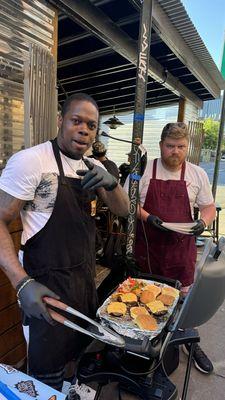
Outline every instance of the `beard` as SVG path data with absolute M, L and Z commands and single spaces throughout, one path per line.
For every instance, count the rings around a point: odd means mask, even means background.
M 179 157 L 175 156 L 171 156 L 165 159 L 163 159 L 164 163 L 169 167 L 172 168 L 170 167 L 174 168 L 179 166 L 182 165 L 184 160 Z

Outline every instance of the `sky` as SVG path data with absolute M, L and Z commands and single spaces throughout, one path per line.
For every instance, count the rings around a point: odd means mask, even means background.
M 223 44 L 225 36 L 225 0 L 181 0 L 184 5 L 189 16 L 206 46 L 208 50 L 220 70 L 221 64 L 222 52 L 223 48 Z

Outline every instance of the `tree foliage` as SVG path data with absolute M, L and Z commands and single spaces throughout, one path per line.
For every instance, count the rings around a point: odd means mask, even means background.
M 219 122 L 214 120 L 210 118 L 209 118 L 204 121 L 204 133 L 205 131 L 204 137 L 203 148 L 208 149 L 215 150 L 217 146 L 218 137 L 219 129 Z

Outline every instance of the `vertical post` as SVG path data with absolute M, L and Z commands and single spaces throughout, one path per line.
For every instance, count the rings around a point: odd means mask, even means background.
M 142 0 L 142 6 L 140 20 L 139 35 L 137 68 L 135 102 L 134 108 L 133 129 L 133 134 L 132 141 L 135 142 L 137 138 L 142 142 L 143 134 L 146 97 L 146 92 L 148 77 L 149 57 L 151 38 L 152 12 L 152 0 Z M 131 169 L 129 190 L 130 202 L 130 212 L 128 218 L 128 220 L 126 254 L 132 256 L 134 250 L 136 231 L 136 220 L 138 196 L 140 175 L 141 165 L 140 166 L 141 155 L 137 145 L 132 144 L 132 154 Z
M 221 108 L 221 114 L 219 132 L 217 146 L 216 157 L 214 169 L 214 174 L 213 178 L 212 191 L 214 199 L 215 201 L 216 196 L 217 184 L 218 180 L 219 170 L 221 155 L 221 147 L 223 138 L 225 119 L 225 92 L 224 90 Z M 221 68 L 221 73 L 224 79 L 225 79 L 225 39 L 224 37 L 223 51 L 222 55 Z
M 180 97 L 179 101 L 179 105 L 178 112 L 177 122 L 184 122 L 185 116 L 185 111 L 186 99 L 181 97 Z
M 212 191 L 214 199 L 215 201 L 216 196 L 217 184 L 218 180 L 219 170 L 221 155 L 221 147 L 223 138 L 225 122 L 225 90 L 223 93 L 223 97 L 221 109 L 221 117 L 220 122 L 218 139 L 217 146 L 216 157 L 214 171 L 212 189 Z
M 31 83 L 30 78 L 30 58 L 24 62 L 24 144 L 25 148 L 28 148 L 32 146 L 31 128 L 30 125 L 30 87 Z

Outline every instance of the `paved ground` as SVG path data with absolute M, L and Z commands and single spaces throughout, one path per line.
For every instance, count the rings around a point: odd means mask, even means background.
M 221 236 L 224 235 L 225 237 L 225 186 L 219 186 L 217 187 L 216 198 L 216 202 L 221 206 L 222 210 L 220 213 L 220 219 L 219 228 L 219 232 Z
M 220 163 L 218 179 L 218 183 L 216 195 L 216 203 L 220 205 L 222 209 L 220 213 L 220 218 L 219 231 L 221 236 L 224 235 L 225 237 L 225 161 L 221 161 Z M 213 161 L 208 163 L 200 163 L 200 165 L 207 173 L 209 177 L 210 183 L 212 183 L 213 179 L 214 165 Z M 225 400 L 225 395 L 224 398 Z
M 212 183 L 213 179 L 214 167 L 214 162 L 210 162 L 206 163 L 205 162 L 201 162 L 200 165 L 207 173 L 209 177 L 210 182 Z M 225 160 L 224 160 L 220 162 L 219 168 L 218 185 L 225 185 Z
M 225 400 L 225 343 L 224 339 L 225 325 L 225 302 L 212 319 L 206 324 L 199 328 L 201 339 L 201 345 L 214 364 L 214 371 L 212 375 L 208 376 L 198 372 L 193 366 L 192 368 L 187 399 L 188 400 Z M 184 374 L 186 366 L 186 356 L 180 352 L 180 365 L 178 369 L 171 377 L 174 383 L 176 383 L 181 393 Z

